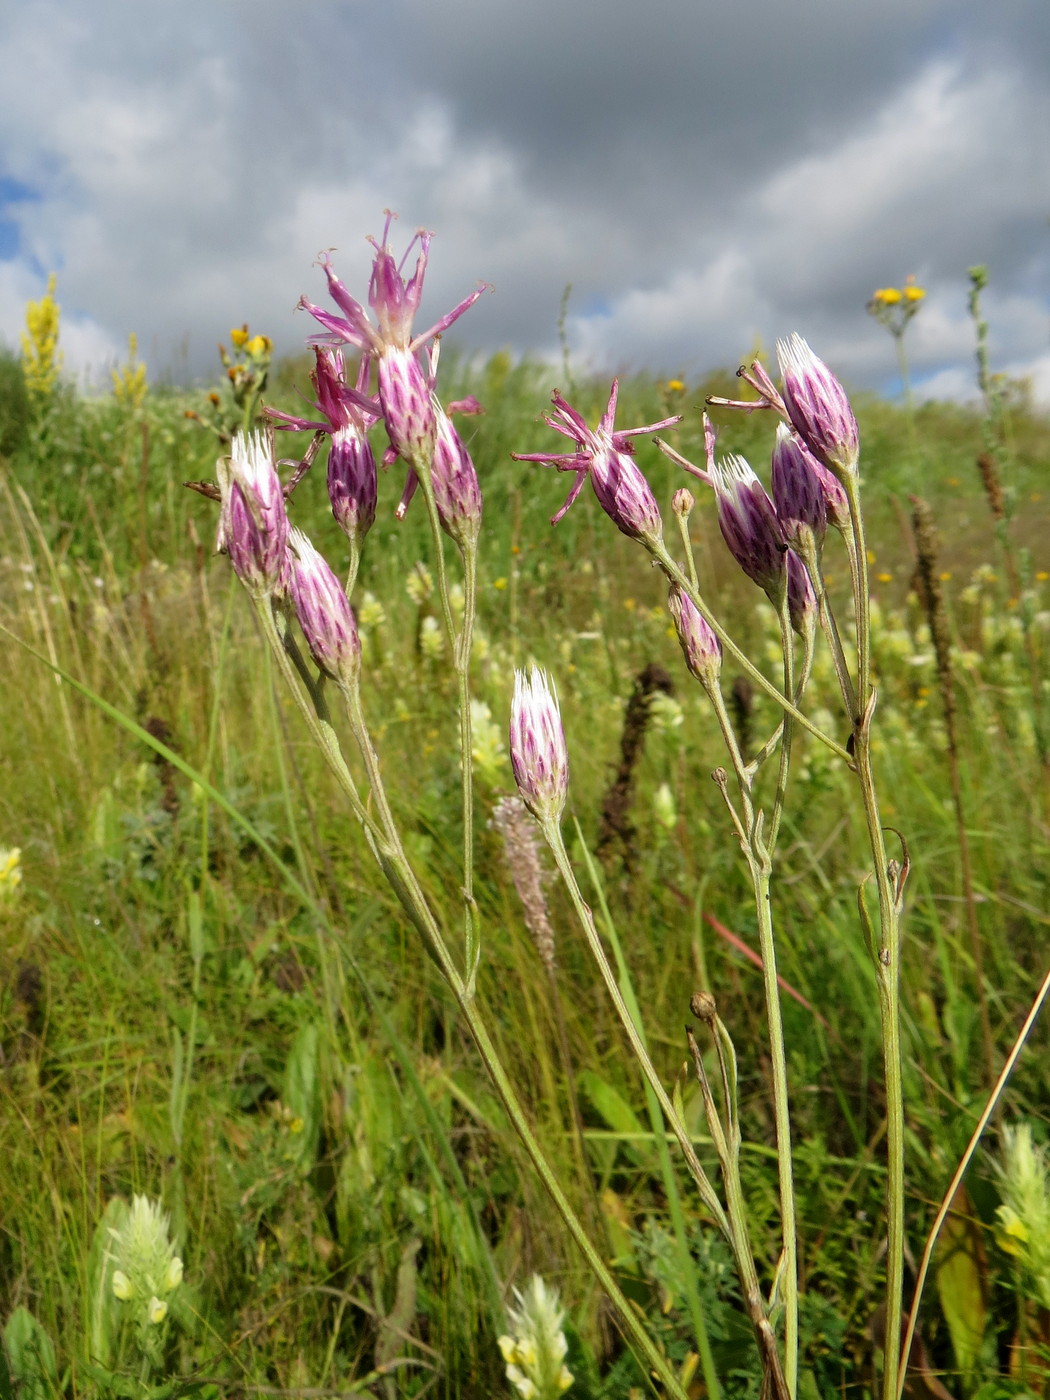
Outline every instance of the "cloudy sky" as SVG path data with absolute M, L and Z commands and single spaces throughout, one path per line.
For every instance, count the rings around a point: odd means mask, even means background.
M 57 270 L 68 366 L 104 368 L 135 330 L 151 370 L 179 378 L 211 371 L 215 342 L 243 320 L 275 337 L 279 353 L 296 351 L 310 328 L 294 307 L 301 292 L 323 299 L 316 253 L 330 247 L 342 279 L 363 295 L 370 260 L 365 234 L 381 232 L 384 207 L 400 212 L 396 242 L 423 225 L 436 232 L 423 314 L 433 320 L 483 279 L 493 286 L 449 337 L 464 348 L 556 354 L 559 303 L 569 283 L 569 346 L 582 365 L 697 374 L 797 328 L 851 384 L 895 388 L 893 342 L 863 309 L 871 290 L 915 275 L 930 293 L 908 336 L 914 376 L 925 392 L 962 397 L 972 382 L 972 332 L 966 315 L 967 267 L 987 262 L 994 367 L 1033 376 L 1041 399 L 1050 399 L 1050 6 L 1042 0 L 351 0 L 7 0 L 0 8 L 0 338 L 16 345 L 26 298 L 42 293 L 48 270 Z

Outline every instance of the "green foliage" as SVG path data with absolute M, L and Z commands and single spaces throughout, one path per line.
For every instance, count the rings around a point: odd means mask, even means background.
M 624 1397 L 646 1377 L 617 1338 L 530 1171 L 441 985 L 287 703 L 273 688 L 248 610 L 212 551 L 214 507 L 180 483 L 214 476 L 215 441 L 184 417 L 191 398 L 153 388 L 133 421 L 112 399 L 63 401 L 43 445 L 29 441 L 23 407 L 0 436 L 0 623 L 119 707 L 228 796 L 304 888 L 302 897 L 199 785 L 104 718 L 5 637 L 0 719 L 0 848 L 21 848 L 22 883 L 0 906 L 0 1302 L 9 1390 L 36 1400 L 117 1386 L 119 1340 L 110 1327 L 108 1238 L 117 1196 L 164 1199 L 185 1265 L 184 1298 L 153 1377 L 180 1384 L 474 1396 L 503 1393 L 503 1299 L 534 1271 L 558 1283 L 577 1395 Z M 900 498 L 921 487 L 941 520 L 966 800 L 997 1054 L 1006 1049 L 1043 968 L 1049 889 L 1047 771 L 1039 750 L 1047 655 L 1046 419 L 1013 409 L 1005 479 L 1019 589 L 990 522 L 973 460 L 983 441 L 976 413 L 945 404 L 917 410 L 918 463 L 900 409 L 860 399 L 876 588 L 882 787 L 914 857 L 905 959 L 911 1246 L 918 1246 L 986 1092 L 930 632 L 915 594 Z M 635 862 L 612 854 L 603 881 L 655 1058 L 668 1085 L 681 1066 L 690 991 L 706 979 L 738 1049 L 743 1183 L 761 1258 L 776 1259 L 779 1227 L 759 972 L 720 929 L 755 947 L 748 891 L 709 769 L 718 761 L 717 733 L 685 674 L 655 576 L 586 499 L 550 534 L 567 483 L 508 456 L 546 446 L 547 368 L 498 355 L 481 367 L 443 364 L 449 398 L 473 391 L 489 411 L 465 424 L 486 496 L 476 694 L 504 730 L 513 666 L 532 656 L 556 670 L 573 762 L 572 805 L 592 849 L 634 678 L 651 661 L 672 673 L 677 707 L 652 724 L 634 782 Z M 777 914 L 782 976 L 805 1002 L 784 998 L 805 1255 L 802 1394 L 860 1393 L 872 1361 L 863 1342 L 881 1286 L 878 1007 L 855 913 L 865 834 L 842 806 L 843 774 L 800 738 Z M 539 1133 L 581 1212 L 681 1375 L 696 1352 L 688 1289 L 641 1087 L 623 1068 L 620 1035 L 558 893 L 549 891 L 562 1011 L 558 1012 L 485 808 L 511 780 L 496 752 L 479 792 L 477 897 L 484 935 L 478 995 L 499 1012 L 497 1037 Z M 402 482 L 388 480 L 359 581 L 367 709 L 427 893 L 450 928 L 459 919 L 457 753 L 447 678 L 420 645 L 422 606 L 405 588 L 411 569 L 431 556 L 418 502 L 401 525 L 391 515 Z M 972 1210 L 946 1242 L 922 1318 L 932 1368 L 974 1396 L 1024 1393 L 1010 1373 L 1010 1349 L 1037 1349 L 1046 1317 L 1021 1297 L 1013 1264 L 994 1239 L 1002 1183 L 982 1162 L 970 1184 Z M 731 1264 L 683 1181 L 688 1251 L 727 1398 L 754 1394 L 753 1348 Z M 735 631 L 760 658 L 774 637 L 768 609 L 726 563 L 712 513 L 701 505 L 692 518 L 698 558 Z M 323 454 L 294 496 L 295 517 L 337 560 L 341 543 L 323 497 Z M 1045 1030 L 1037 1029 L 1012 1086 L 1012 1112 L 1045 1115 Z M 623 420 L 649 421 L 667 411 L 664 388 L 642 376 L 622 385 Z M 677 449 L 700 459 L 699 403 L 729 385 L 714 378 L 686 390 Z M 757 415 L 727 422 L 719 447 L 760 457 L 769 432 Z M 581 1179 L 557 1017 L 562 1014 L 591 1178 Z M 671 465 L 643 440 L 637 454 L 663 504 L 679 481 Z M 741 718 L 760 737 L 776 723 L 769 705 L 742 699 Z M 17 364 L 0 358 L 0 434 L 15 390 Z M 817 666 L 813 703 L 830 704 L 835 678 Z M 685 1091 L 701 1154 L 710 1155 L 695 1094 Z M 583 384 L 580 408 L 600 408 L 608 386 Z
M 29 400 L 22 365 L 18 356 L 5 347 L 0 347 L 0 455 L 11 458 L 25 442 L 29 429 L 30 415 Z

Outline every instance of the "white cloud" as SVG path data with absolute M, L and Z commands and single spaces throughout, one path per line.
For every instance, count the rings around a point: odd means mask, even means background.
M 965 309 L 967 263 L 987 260 L 993 271 L 987 303 L 997 361 L 1036 364 L 1046 348 L 1045 299 L 1050 263 L 1045 234 L 1050 77 L 1029 55 L 1022 0 L 999 22 L 990 48 L 980 7 L 940 0 L 788 16 L 771 0 L 755 0 L 757 34 L 747 40 L 712 7 L 658 0 L 644 23 L 626 0 L 590 4 L 550 43 L 551 2 L 503 10 L 515 36 L 467 3 L 421 9 L 422 0 L 385 0 L 382 9 L 334 0 L 304 21 L 277 0 L 153 0 L 148 27 L 128 0 L 96 0 L 89 12 L 67 0 L 38 0 L 0 16 L 6 80 L 0 95 L 0 175 L 24 180 L 41 195 L 0 213 L 21 227 L 20 258 L 0 265 L 0 332 L 15 340 L 26 296 L 40 294 L 44 270 L 57 268 L 71 363 L 118 354 L 133 329 L 159 372 L 187 341 L 194 370 L 212 373 L 215 341 L 244 319 L 274 335 L 280 352 L 296 351 L 310 327 L 292 312 L 300 292 L 322 294 L 315 254 L 335 244 L 340 275 L 363 293 L 370 259 L 364 233 L 380 233 L 383 207 L 399 208 L 405 242 L 419 223 L 436 230 L 423 318 L 438 316 L 483 277 L 496 287 L 453 332 L 461 345 L 552 351 L 562 287 L 574 284 L 569 330 L 574 351 L 597 365 L 706 368 L 797 326 L 853 382 L 880 383 L 893 368 L 890 340 L 862 311 L 869 290 L 915 271 L 931 292 L 908 338 L 917 380 L 971 364 L 972 332 Z

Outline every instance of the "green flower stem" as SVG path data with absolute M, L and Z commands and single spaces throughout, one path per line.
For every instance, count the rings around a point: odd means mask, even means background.
M 382 781 L 378 758 L 364 721 L 359 691 L 348 687 L 344 691 L 352 728 L 366 768 L 379 822 L 366 810 L 343 758 L 318 685 L 311 689 L 311 698 L 322 712 L 312 715 L 279 631 L 269 599 L 255 600 L 264 630 L 309 727 L 368 834 L 377 858 L 413 924 L 419 929 L 444 978 L 456 998 L 471 1035 L 518 1136 L 566 1226 L 606 1295 L 616 1310 L 625 1333 L 674 1400 L 688 1400 L 680 1382 L 641 1323 L 590 1240 L 545 1157 L 487 1031 L 472 994 L 456 966 L 403 849 Z
M 357 580 L 361 558 L 361 548 L 359 540 L 352 536 L 349 540 L 349 562 L 345 590 L 347 600 L 351 599 Z
M 702 1198 L 726 1239 L 732 1244 L 727 1218 L 713 1186 L 697 1156 L 688 1132 L 677 1114 L 654 1066 L 618 984 L 595 924 L 593 913 L 582 896 L 557 820 L 541 822 L 543 831 L 578 917 L 589 947 L 645 1079 L 654 1092 L 668 1125 L 678 1141 Z
M 470 706 L 470 661 L 476 612 L 477 580 L 477 543 L 467 547 L 458 546 L 464 570 L 464 614 L 462 627 L 457 635 L 445 568 L 443 535 L 430 470 L 417 472 L 427 509 L 435 555 L 438 586 L 444 622 L 457 678 L 460 733 L 461 800 L 463 828 L 463 866 L 464 942 L 468 995 L 473 995 L 477 966 L 480 955 L 480 929 L 478 908 L 473 893 L 473 834 L 474 828 L 473 801 L 472 722 Z
M 685 1213 L 658 1100 L 650 1084 L 645 1082 L 646 1103 L 685 1284 L 685 1288 L 705 1385 L 710 1400 L 721 1400 L 722 1394 L 689 1248 Z M 620 989 L 643 1044 L 647 1048 L 644 1024 L 627 963 L 606 900 L 594 859 L 582 841 L 582 833 L 576 821 L 576 832 L 580 840 L 589 879 L 594 887 L 609 941 L 612 947 Z
M 850 560 L 853 575 L 858 655 L 858 701 L 863 710 L 855 716 L 853 764 L 860 784 L 879 905 L 879 935 L 874 949 L 881 1013 L 887 1124 L 887 1215 L 886 1328 L 883 1377 L 883 1400 L 897 1400 L 902 1314 L 904 1231 L 904 1115 L 900 1020 L 901 908 L 900 891 L 893 888 L 873 771 L 870 732 L 877 694 L 871 690 L 870 608 L 867 553 L 857 478 L 848 474 L 841 479 L 848 498 L 853 530 L 853 545 Z
M 789 774 L 794 725 L 790 715 L 785 714 L 783 719 L 777 785 L 766 843 L 770 858 L 775 848 L 785 803 Z M 794 645 L 786 590 L 781 602 L 779 618 L 784 669 L 784 693 L 798 702 L 801 698 L 796 689 L 794 662 Z M 811 645 L 807 650 L 812 651 Z
M 781 1277 L 785 1311 L 785 1340 L 784 1377 L 788 1393 L 794 1398 L 797 1387 L 798 1355 L 798 1292 L 797 1229 L 794 1189 L 786 1053 L 780 1004 L 770 900 L 771 854 L 762 837 L 762 813 L 755 811 L 751 787 L 751 772 L 745 764 L 719 686 L 713 685 L 707 688 L 736 775 L 744 817 L 747 840 L 741 842 L 753 886 L 761 953 L 772 1071 L 783 1250 Z M 790 630 L 785 645 L 791 648 Z M 782 768 L 781 783 L 786 779 Z
M 808 573 L 817 598 L 819 620 L 830 650 L 846 713 L 852 720 L 858 712 L 856 695 L 834 613 L 828 601 L 822 566 L 822 549 L 812 542 L 807 546 L 803 541 L 803 547 L 799 551 Z
M 847 750 L 824 732 L 792 703 L 754 664 L 736 644 L 712 612 L 697 589 L 667 551 L 662 541 L 646 542 L 647 548 L 668 579 L 678 585 L 685 592 L 712 629 L 725 651 L 755 684 L 761 690 L 778 704 L 784 712 L 846 762 L 851 764 L 852 760 Z

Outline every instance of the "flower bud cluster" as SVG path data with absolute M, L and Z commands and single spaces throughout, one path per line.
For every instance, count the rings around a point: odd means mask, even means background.
M 563 1329 L 564 1314 L 555 1291 L 548 1288 L 540 1276 L 534 1275 L 523 1291 L 515 1290 L 516 1308 L 509 1309 L 510 1334 L 499 1337 L 498 1344 L 505 1363 L 507 1377 L 523 1400 L 556 1400 L 572 1386 L 574 1377 L 564 1362 L 569 1348 Z
M 163 1323 L 168 1314 L 170 1297 L 180 1285 L 183 1277 L 183 1264 L 169 1236 L 170 1221 L 160 1204 L 136 1194 L 129 1209 L 125 1204 L 119 1224 L 108 1227 L 112 1242 L 108 1256 L 114 1266 L 111 1278 L 112 1294 L 121 1302 L 129 1305 L 138 1323 L 153 1328 Z

